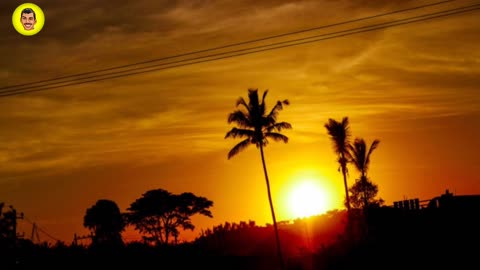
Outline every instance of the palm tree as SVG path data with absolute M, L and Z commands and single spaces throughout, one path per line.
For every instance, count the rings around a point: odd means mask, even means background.
M 264 91 L 261 102 L 259 100 L 258 89 L 248 89 L 248 104 L 241 96 L 237 101 L 236 106 L 240 108 L 229 114 L 228 119 L 228 123 L 235 123 L 238 127 L 234 127 L 226 134 L 225 138 L 242 138 L 243 140 L 232 148 L 228 154 L 228 160 L 253 143 L 260 151 L 263 167 L 267 188 L 268 197 L 272 216 L 276 240 L 278 254 L 281 267 L 284 270 L 284 266 L 279 237 L 276 219 L 274 210 L 266 164 L 265 165 L 264 148 L 268 143 L 268 139 L 279 141 L 288 142 L 288 137 L 280 133 L 284 129 L 292 129 L 291 123 L 283 122 L 277 122 L 277 118 L 279 111 L 283 109 L 283 105 L 289 105 L 288 100 L 278 101 L 269 113 L 267 111 L 265 101 L 268 90 Z
M 327 123 L 324 125 L 326 129 L 332 140 L 335 153 L 338 155 L 338 161 L 340 165 L 339 171 L 341 171 L 343 175 L 344 183 L 346 198 L 346 204 L 348 213 L 350 213 L 350 203 L 348 190 L 347 177 L 348 171 L 347 166 L 350 156 L 348 149 L 350 137 L 349 122 L 348 117 L 344 117 L 342 121 L 339 122 L 333 119 L 329 119 Z
M 369 149 L 367 149 L 367 144 L 363 138 L 356 138 L 353 144 L 348 146 L 350 153 L 351 161 L 360 173 L 360 179 L 359 177 L 360 184 L 363 188 L 363 197 L 364 203 L 363 205 L 365 209 L 368 205 L 368 202 L 371 196 L 369 196 L 368 187 L 369 184 L 367 174 L 369 167 L 370 161 L 370 157 L 372 153 L 379 145 L 380 141 L 376 139 L 372 143 Z

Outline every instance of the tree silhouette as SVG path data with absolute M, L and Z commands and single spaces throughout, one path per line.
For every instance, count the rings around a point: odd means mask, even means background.
M 0 202 L 0 238 L 8 238 L 12 237 L 13 227 L 13 220 L 12 211 L 4 211 L 4 206 L 6 205 L 2 202 L 1 204 Z
M 378 193 L 378 185 L 374 183 L 367 178 L 362 181 L 357 180 L 349 189 L 350 195 L 350 201 L 351 205 L 355 208 L 378 207 L 384 204 L 383 198 L 375 199 Z
M 228 124 L 235 123 L 238 127 L 233 128 L 226 134 L 225 138 L 241 138 L 243 140 L 232 148 L 228 154 L 228 160 L 252 144 L 259 148 L 267 187 L 267 191 L 273 222 L 277 246 L 278 255 L 282 269 L 284 268 L 284 264 L 282 255 L 280 242 L 270 187 L 263 149 L 268 143 L 268 139 L 279 141 L 288 142 L 288 137 L 280 133 L 284 129 L 292 129 L 291 124 L 286 122 L 277 122 L 277 118 L 279 111 L 283 109 L 283 105 L 289 105 L 289 100 L 277 101 L 274 107 L 268 113 L 266 107 L 265 100 L 268 90 L 264 91 L 261 102 L 258 95 L 258 89 L 248 89 L 248 103 L 241 97 L 236 101 L 236 106 L 240 108 L 229 114 L 228 119 Z
M 10 210 L 5 211 L 4 208 L 5 204 L 2 202 L 0 205 L 0 248 L 1 248 L 15 244 L 16 238 L 16 212 L 14 208 L 10 205 Z
M 356 138 L 353 144 L 349 145 L 350 156 L 350 160 L 354 165 L 356 169 L 360 172 L 360 176 L 350 190 L 355 197 L 355 207 L 360 207 L 367 208 L 370 202 L 375 203 L 374 199 L 378 192 L 378 186 L 368 180 L 367 173 L 369 168 L 370 162 L 370 157 L 372 153 L 378 146 L 380 142 L 379 140 L 374 140 L 368 150 L 365 140 L 362 138 Z M 361 197 L 363 201 L 362 203 L 359 203 L 359 197 Z
M 212 212 L 208 209 L 213 206 L 213 202 L 203 197 L 198 197 L 191 193 L 184 193 L 177 195 L 162 189 L 157 189 L 148 191 L 142 195 L 142 197 L 133 202 L 127 210 L 129 211 L 126 215 L 129 223 L 135 226 L 135 228 L 143 234 L 150 235 L 143 238 L 154 241 L 157 244 L 168 244 L 170 236 L 178 237 L 179 233 L 178 229 L 181 228 L 184 230 L 193 230 L 194 226 L 191 221 L 190 217 L 196 214 L 200 214 L 205 216 L 212 217 Z
M 348 189 L 347 178 L 348 171 L 347 166 L 350 156 L 349 150 L 350 138 L 349 122 L 348 117 L 344 117 L 341 122 L 339 122 L 333 119 L 329 119 L 327 123 L 324 125 L 327 130 L 327 132 L 330 136 L 335 152 L 338 156 L 338 162 L 340 166 L 339 171 L 341 171 L 343 175 L 345 192 L 346 200 L 346 204 L 348 212 L 350 212 L 350 202 Z
M 120 211 L 117 205 L 114 201 L 103 199 L 97 201 L 95 205 L 87 209 L 84 218 L 84 226 L 93 232 L 92 244 L 96 246 L 119 246 L 123 244 L 121 233 L 124 229 L 126 224 Z

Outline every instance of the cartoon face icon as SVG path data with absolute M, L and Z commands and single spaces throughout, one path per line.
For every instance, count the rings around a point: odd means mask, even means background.
M 24 28 L 24 30 L 28 31 L 33 30 L 36 23 L 36 16 L 34 11 L 30 8 L 26 8 L 22 10 L 20 20 Z

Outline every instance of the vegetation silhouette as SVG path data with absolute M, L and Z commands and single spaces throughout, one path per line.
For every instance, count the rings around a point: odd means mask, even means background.
M 121 233 L 125 228 L 126 224 L 118 206 L 114 201 L 103 199 L 97 201 L 95 205 L 87 209 L 84 218 L 83 226 L 91 230 L 93 236 L 92 239 L 92 245 L 100 247 L 115 247 L 122 246 L 123 244 Z
M 480 209 L 480 195 L 456 195 L 448 193 L 433 198 L 420 207 L 412 207 L 407 203 L 395 206 L 369 207 L 364 209 L 352 208 L 349 213 L 345 210 L 330 211 L 322 215 L 288 221 L 278 221 L 279 230 L 285 243 L 285 269 L 294 270 L 367 268 L 371 269 L 406 268 L 426 267 L 430 269 L 449 266 L 459 269 L 470 269 L 477 264 L 478 250 L 476 246 L 480 240 L 478 213 Z M 0 228 L 0 235 L 14 245 L 9 245 L 4 241 L 0 241 L 0 269 L 29 269 L 47 267 L 51 269 L 67 269 L 72 267 L 104 269 L 121 268 L 204 269 L 247 269 L 251 270 L 276 269 L 278 265 L 274 247 L 276 243 L 272 225 L 258 226 L 254 221 L 226 222 L 205 231 L 193 241 L 177 244 L 153 245 L 147 242 L 138 241 L 128 242 L 120 248 L 96 249 L 93 243 L 88 246 L 62 243 L 34 243 L 29 239 L 13 235 L 12 214 L 13 210 L 3 211 L 0 217 L 1 224 L 11 224 Z M 353 240 L 344 237 L 345 219 L 349 217 L 357 235 Z M 368 227 L 368 235 L 361 227 L 365 225 L 365 220 Z
M 368 149 L 364 138 L 356 138 L 353 143 L 348 146 L 349 151 L 350 161 L 360 173 L 360 176 L 349 190 L 352 195 L 350 199 L 352 206 L 358 208 L 367 208 L 371 204 L 379 205 L 382 204 L 383 199 L 375 200 L 375 198 L 378 192 L 378 186 L 372 182 L 370 180 L 367 175 L 370 163 L 370 157 L 372 153 L 379 145 L 380 141 L 376 139 L 372 143 Z
M 15 211 L 13 207 L 10 207 L 10 210 L 5 210 L 5 203 L 1 202 L 3 203 L 0 203 L 0 244 L 3 245 L 8 245 L 12 244 L 10 240 L 14 238 L 16 233 L 15 230 L 16 215 Z
M 377 185 L 367 178 L 361 180 L 357 180 L 349 189 L 350 197 L 350 201 L 353 208 L 360 208 L 364 209 L 370 207 L 379 207 L 385 204 L 384 199 L 380 198 L 376 199 L 379 190 Z
M 144 240 L 148 242 L 152 242 L 157 245 L 170 244 L 170 237 L 174 237 L 174 242 L 176 245 L 180 227 L 185 230 L 193 230 L 195 227 L 191 221 L 191 216 L 198 214 L 212 218 L 212 214 L 209 208 L 213 206 L 213 202 L 203 197 L 195 196 L 193 193 L 187 192 L 180 194 L 173 194 L 163 189 L 150 190 L 143 194 L 142 197 L 134 201 L 127 210 L 129 211 L 125 214 L 128 223 L 134 226 L 142 234 L 144 234 Z
M 91 231 L 91 241 L 90 245 L 78 244 L 76 234 L 72 244 L 41 242 L 26 238 L 24 234 L 17 233 L 17 219 L 24 219 L 23 213 L 19 215 L 13 206 L 5 207 L 5 203 L 0 202 L 0 269 L 30 269 L 47 267 L 53 269 L 84 268 L 108 269 L 121 268 L 202 269 L 247 269 L 251 270 L 278 269 L 278 260 L 282 269 L 295 270 L 368 268 L 369 270 L 395 268 L 441 268 L 448 266 L 458 269 L 471 269 L 478 265 L 478 244 L 480 240 L 480 195 L 454 195 L 447 190 L 445 194 L 426 200 L 413 199 L 397 201 L 391 206 L 386 206 L 381 198 L 376 200 L 379 188 L 368 176 L 372 154 L 381 142 L 375 139 L 368 148 L 364 139 L 357 137 L 351 145 L 348 117 L 344 117 L 341 123 L 331 119 L 325 125 L 334 147 L 347 190 L 345 199 L 346 209 L 330 211 L 322 215 L 288 221 L 276 221 L 263 150 L 269 139 L 287 142 L 288 138 L 279 132 L 292 127 L 289 123 L 277 122 L 278 113 L 288 101 L 278 101 L 272 110 L 267 114 L 265 103 L 266 90 L 260 102 L 257 89 L 249 89 L 249 104 L 240 97 L 236 106 L 243 106 L 229 115 L 228 122 L 238 124 L 224 138 L 244 138 L 228 154 L 229 159 L 251 144 L 255 144 L 260 150 L 266 180 L 273 225 L 258 226 L 255 221 L 226 222 L 205 230 L 193 241 L 178 243 L 177 238 L 182 230 L 191 230 L 195 228 L 191 219 L 194 215 L 213 216 L 210 209 L 213 205 L 212 201 L 189 192 L 174 194 L 160 188 L 147 191 L 132 203 L 124 214 L 113 200 L 101 199 L 85 211 L 83 226 Z M 127 225 L 132 225 L 143 237 L 143 241 L 123 242 L 122 235 Z M 347 186 L 347 163 L 354 165 L 360 176 L 351 187 Z M 285 245 L 280 247 L 280 238 Z
M 264 91 L 261 101 L 259 100 L 258 89 L 248 89 L 248 104 L 241 96 L 236 103 L 236 107 L 242 107 L 229 114 L 228 119 L 228 123 L 235 123 L 238 127 L 234 127 L 226 134 L 225 138 L 241 138 L 243 140 L 232 148 L 228 154 L 228 160 L 252 144 L 259 148 L 267 187 L 267 191 L 273 222 L 274 229 L 277 245 L 277 250 L 281 269 L 285 269 L 280 240 L 279 236 L 274 208 L 264 154 L 264 146 L 265 148 L 270 140 L 288 142 L 288 137 L 280 133 L 283 130 L 292 128 L 291 124 L 286 122 L 277 122 L 278 112 L 282 110 L 284 105 L 289 105 L 289 100 L 278 101 L 268 113 L 265 101 L 268 91 Z
M 324 125 L 327 130 L 327 132 L 330 137 L 333 144 L 334 150 L 338 157 L 339 169 L 343 176 L 345 192 L 346 204 L 347 209 L 350 213 L 350 204 L 348 188 L 347 177 L 348 172 L 347 163 L 349 162 L 350 156 L 349 148 L 350 142 L 350 138 L 349 121 L 348 117 L 344 117 L 341 122 L 335 120 L 330 118 L 326 124 Z

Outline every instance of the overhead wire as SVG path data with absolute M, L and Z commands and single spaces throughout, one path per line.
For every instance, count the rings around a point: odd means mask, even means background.
M 46 82 L 60 80 L 68 78 L 75 77 L 119 69 L 133 66 L 146 64 L 176 58 L 223 49 L 236 46 L 268 40 L 276 38 L 288 36 L 322 29 L 371 19 L 414 10 L 444 4 L 455 0 L 445 0 L 447 1 L 442 1 L 393 11 L 359 18 L 340 22 L 311 28 L 294 31 L 276 35 L 267 36 L 267 37 L 250 40 L 211 48 L 184 53 L 160 58 L 153 59 L 141 62 L 102 69 L 59 77 L 39 81 L 27 83 L 8 86 L 0 87 L 1 90 L 41 83 Z
M 236 50 L 176 61 L 151 65 L 146 67 L 134 68 L 129 70 L 113 72 L 99 75 L 94 75 L 89 77 L 73 79 L 68 81 L 45 84 L 40 86 L 0 91 L 0 97 L 4 97 L 9 96 L 58 88 L 67 86 L 76 85 L 99 81 L 116 78 L 130 76 L 155 71 L 169 69 L 184 66 L 213 61 L 255 53 L 288 47 L 346 36 L 366 32 L 422 21 L 458 14 L 480 9 L 480 4 L 465 6 L 411 17 L 378 24 L 364 26 L 335 32 L 279 42 L 270 44 Z
M 19 218 L 15 217 L 18 219 L 23 220 L 30 224 L 31 225 L 35 226 L 37 230 L 44 234 L 51 239 L 57 242 L 60 241 L 59 239 L 55 237 L 44 229 L 45 228 L 40 227 L 37 222 L 35 222 L 26 217 L 24 213 L 22 211 L 21 213 L 21 218 Z M 17 212 L 18 212 L 18 210 L 14 210 Z M 6 203 L 3 204 L 6 205 Z M 11 204 L 10 207 L 12 207 Z
M 32 225 L 35 225 L 37 230 L 41 232 L 51 239 L 57 242 L 61 241 L 57 238 L 53 236 L 44 229 L 38 225 L 39 224 L 30 220 L 24 216 L 23 215 L 23 219 Z

